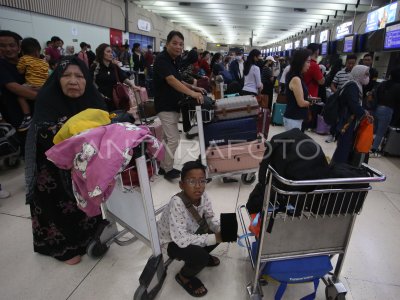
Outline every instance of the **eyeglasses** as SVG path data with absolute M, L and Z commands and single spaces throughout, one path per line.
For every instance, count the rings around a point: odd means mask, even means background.
M 195 180 L 197 179 L 188 179 L 184 180 L 188 185 L 193 187 L 197 185 L 201 186 L 205 186 L 207 182 L 207 180 L 205 179 Z

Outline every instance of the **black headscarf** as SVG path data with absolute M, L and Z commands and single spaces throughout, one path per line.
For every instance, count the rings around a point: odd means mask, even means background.
M 62 59 L 56 69 L 43 86 L 38 95 L 35 102 L 35 108 L 33 120 L 28 132 L 25 147 L 25 170 L 26 192 L 26 203 L 30 203 L 34 198 L 34 190 L 36 182 L 37 171 L 36 162 L 36 149 L 38 133 L 41 128 L 45 129 L 65 121 L 76 114 L 88 108 L 94 108 L 106 110 L 106 106 L 103 98 L 94 86 L 88 69 L 82 60 L 74 56 L 69 56 Z M 67 97 L 63 92 L 60 83 L 61 77 L 69 65 L 77 65 L 82 72 L 86 81 L 85 91 L 82 96 L 74 99 Z M 65 172 L 60 172 L 61 175 L 66 177 Z
M 103 98 L 94 85 L 88 69 L 83 61 L 74 56 L 67 56 L 60 61 L 56 69 L 43 86 L 38 95 L 35 102 L 35 110 L 33 119 L 33 123 L 37 125 L 44 123 L 56 123 L 60 118 L 65 117 L 69 118 L 78 113 L 88 108 L 96 108 L 106 110 L 106 106 Z M 60 80 L 67 67 L 71 65 L 77 65 L 82 72 L 86 81 L 85 93 L 79 98 L 72 99 L 64 95 L 61 88 Z

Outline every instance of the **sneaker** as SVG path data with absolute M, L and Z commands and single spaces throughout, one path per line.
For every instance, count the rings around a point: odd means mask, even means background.
M 18 131 L 21 132 L 28 130 L 30 126 L 32 121 L 32 117 L 30 116 L 25 116 L 21 124 L 18 128 Z
M 382 156 L 379 152 L 375 151 L 376 152 L 370 152 L 369 157 L 372 158 L 380 158 Z
M 0 199 L 2 199 L 10 197 L 10 193 L 9 192 L 4 190 L 0 190 Z
M 326 143 L 330 143 L 335 141 L 335 137 L 331 135 L 325 140 Z
M 168 180 L 176 179 L 180 177 L 181 173 L 179 170 L 173 169 L 172 170 L 167 172 L 164 174 L 164 178 Z

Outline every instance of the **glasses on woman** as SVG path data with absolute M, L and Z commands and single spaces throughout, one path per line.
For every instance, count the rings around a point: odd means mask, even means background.
M 185 179 L 187 180 L 183 180 L 190 186 L 193 187 L 197 185 L 200 186 L 205 186 L 207 182 L 207 180 L 205 179 L 195 180 L 197 179 Z

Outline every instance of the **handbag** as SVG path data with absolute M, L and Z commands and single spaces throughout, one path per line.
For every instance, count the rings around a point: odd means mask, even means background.
M 117 110 L 118 109 L 119 109 L 127 111 L 130 109 L 131 96 L 130 95 L 130 90 L 129 86 L 125 84 L 120 82 L 118 71 L 116 66 L 114 66 L 114 70 L 116 75 L 117 81 L 117 82 L 113 87 L 113 102 Z
M 365 116 L 360 122 L 359 127 L 358 125 L 357 133 L 354 145 L 354 149 L 359 153 L 368 153 L 372 146 L 373 142 L 373 124 L 369 122 L 369 121 Z
M 268 108 L 269 98 L 267 94 L 260 94 L 256 96 L 257 101 L 260 107 L 263 108 Z

